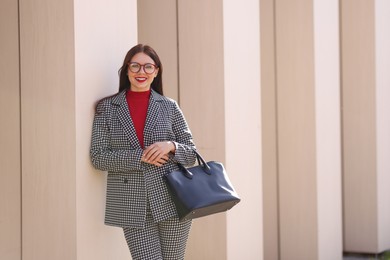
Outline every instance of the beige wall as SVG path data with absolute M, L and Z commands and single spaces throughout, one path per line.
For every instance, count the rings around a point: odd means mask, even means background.
M 280 249 L 280 256 L 282 260 L 292 256 L 296 259 L 316 259 L 318 250 L 317 236 L 318 226 L 316 183 L 316 157 L 315 126 L 314 76 L 313 16 L 312 12 L 313 4 L 311 0 L 293 1 L 277 1 L 275 6 L 276 18 L 276 49 L 277 83 L 277 96 L 278 156 L 279 193 Z
M 178 85 L 179 77 L 178 48 L 178 39 L 177 32 L 178 28 L 177 23 L 177 0 L 171 0 L 157 1 L 155 0 L 144 0 L 138 2 L 138 26 L 141 30 L 138 30 L 138 42 L 150 45 L 155 49 L 163 63 L 163 81 L 164 95 L 165 95 L 179 101 L 179 89 Z
M 376 175 L 376 145 L 375 126 L 376 122 L 375 111 L 375 84 L 374 13 L 374 2 L 361 0 L 357 1 L 350 1 L 344 0 L 341 5 L 342 45 L 342 61 L 343 121 L 343 133 L 344 189 L 344 242 L 346 251 L 354 251 L 359 250 L 372 252 L 376 251 L 377 239 L 377 223 L 376 214 L 378 205 L 373 203 L 376 199 L 377 182 Z M 359 234 L 364 234 L 372 239 L 367 241 Z
M 389 155 L 390 149 L 389 134 L 389 88 L 390 82 L 388 72 L 390 56 L 388 49 L 390 36 L 388 28 L 390 9 L 388 1 L 350 1 L 344 0 L 341 6 L 342 44 L 343 100 L 343 142 L 344 176 L 344 251 L 377 253 L 390 248 L 390 237 L 388 232 L 390 225 L 389 190 L 387 185 L 390 180 L 389 167 Z
M 261 59 L 261 92 L 262 146 L 262 164 L 263 202 L 264 244 L 264 259 L 279 259 L 279 248 L 278 244 L 279 224 L 279 209 L 278 205 L 279 201 L 278 195 L 277 154 L 277 137 L 276 112 L 276 78 L 275 55 L 275 23 L 274 0 L 261 0 L 260 5 Z
M 76 259 L 76 215 L 75 185 L 76 181 L 75 170 L 75 112 L 74 93 L 73 1 L 37 1 L 23 0 L 20 4 L 20 45 L 21 67 L 21 99 L 22 183 L 22 253 L 24 259 Z
M 18 23 L 18 5 L 16 1 L 8 0 L 0 3 L 0 63 L 0 112 L 0 120 L 1 124 L 0 137 L 1 150 L 0 163 L 1 167 L 0 178 L 0 203 L 1 207 L 0 214 L 0 259 L 17 260 L 21 258 L 21 166 L 20 143 L 20 107 L 19 48 Z

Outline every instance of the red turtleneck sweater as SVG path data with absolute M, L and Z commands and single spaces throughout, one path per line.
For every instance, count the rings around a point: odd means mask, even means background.
M 148 105 L 151 91 L 138 92 L 134 92 L 130 90 L 126 93 L 126 98 L 130 113 L 139 142 L 142 148 L 144 148 L 144 135 L 143 137 L 144 128 L 146 120 Z

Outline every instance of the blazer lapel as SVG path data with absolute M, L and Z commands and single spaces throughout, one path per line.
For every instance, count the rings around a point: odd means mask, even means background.
M 145 147 L 146 147 L 154 143 L 153 136 L 153 131 L 155 127 L 160 110 L 159 97 L 157 93 L 152 90 L 151 93 L 148 109 L 147 116 L 144 129 L 144 143 Z
M 138 140 L 134 126 L 131 118 L 126 99 L 126 91 L 121 91 L 123 92 L 119 93 L 113 101 L 115 103 L 118 105 L 118 113 L 117 113 L 120 123 L 122 124 L 123 130 L 125 134 L 128 138 L 132 147 L 134 147 L 141 148 L 140 144 Z

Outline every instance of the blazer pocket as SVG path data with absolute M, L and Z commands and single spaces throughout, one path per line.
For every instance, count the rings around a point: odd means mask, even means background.
M 144 182 L 143 174 L 135 173 L 131 173 L 127 174 L 123 173 L 109 173 L 107 181 L 107 207 L 114 207 L 120 211 L 127 211 L 136 208 L 140 206 L 140 201 L 144 201 L 146 197 L 145 183 Z

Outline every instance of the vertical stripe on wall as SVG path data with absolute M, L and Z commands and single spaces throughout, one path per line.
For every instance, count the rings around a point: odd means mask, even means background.
M 225 157 L 224 87 L 223 70 L 224 66 L 223 55 L 223 23 L 222 0 L 211 1 L 207 0 L 190 1 L 178 0 L 178 28 L 179 82 L 180 104 L 194 137 L 197 147 L 205 158 L 225 162 Z M 226 217 L 224 213 L 212 216 L 194 221 L 189 240 L 187 254 L 187 259 L 211 259 L 222 260 L 227 258 L 226 239 Z
M 377 180 L 378 190 L 378 251 L 388 250 L 390 247 L 390 192 L 389 186 L 390 180 L 390 162 L 389 158 L 390 152 L 390 101 L 390 75 L 389 71 L 390 65 L 390 32 L 389 28 L 390 22 L 390 1 L 386 0 L 375 0 L 375 41 L 376 95 L 376 120 L 377 152 L 378 176 Z
M 20 0 L 20 13 L 21 71 L 21 85 L 22 153 L 22 180 L 23 190 L 22 194 L 23 206 L 22 224 L 23 228 L 23 260 L 36 259 L 76 259 L 76 202 L 75 149 L 75 92 L 74 85 L 75 81 L 73 0 Z
M 313 16 L 313 2 L 309 0 L 300 0 L 296 1 L 282 0 L 276 2 L 276 43 L 277 85 L 277 106 L 279 183 L 280 259 L 288 259 L 292 256 L 296 259 L 316 259 L 318 255 L 318 245 L 317 234 L 318 230 L 316 158 L 315 97 Z
M 0 33 L 1 37 L 0 44 L 0 120 L 1 124 L 0 137 L 0 163 L 1 167 L 0 178 L 0 203 L 1 207 L 0 214 L 0 258 L 10 260 L 21 260 L 21 171 L 20 130 L 20 85 L 19 54 L 19 24 L 18 1 L 5 0 L 0 2 Z
M 261 86 L 260 67 L 260 9 L 258 0 L 247 0 L 244 5 L 239 1 L 224 0 L 223 5 L 224 88 L 225 136 L 226 167 L 230 174 L 230 178 L 241 197 L 242 201 L 239 205 L 227 214 L 227 245 L 228 259 L 263 259 L 263 223 L 262 158 Z
M 318 225 L 318 260 L 337 259 L 342 259 L 342 204 L 341 169 L 341 142 L 340 91 L 339 18 L 339 4 L 338 0 L 330 0 L 326 1 L 314 0 L 313 3 L 314 12 L 313 19 L 314 26 L 315 62 L 314 66 L 315 70 L 316 134 L 317 195 Z
M 375 101 L 375 76 L 374 7 L 375 1 L 357 0 L 342 0 L 341 5 L 341 48 L 342 94 L 343 174 L 343 178 L 344 250 L 350 252 L 377 252 L 378 237 L 377 232 L 378 221 L 377 216 L 377 166 L 376 159 L 377 155 Z
M 138 42 L 141 43 L 147 44 L 154 48 L 158 54 L 162 62 L 164 71 L 163 75 L 164 91 L 164 95 L 170 97 L 179 102 L 179 84 L 178 43 L 178 37 L 177 32 L 178 28 L 177 19 L 177 0 L 166 0 L 162 1 L 150 0 L 138 0 L 138 27 L 140 28 L 138 31 Z
M 262 150 L 263 204 L 264 252 L 264 259 L 279 259 L 279 211 L 278 170 L 277 147 L 277 108 L 276 89 L 275 36 L 275 0 L 260 0 L 260 31 L 261 35 L 260 39 L 261 53 L 261 98 L 262 112 L 261 116 L 262 122 Z

